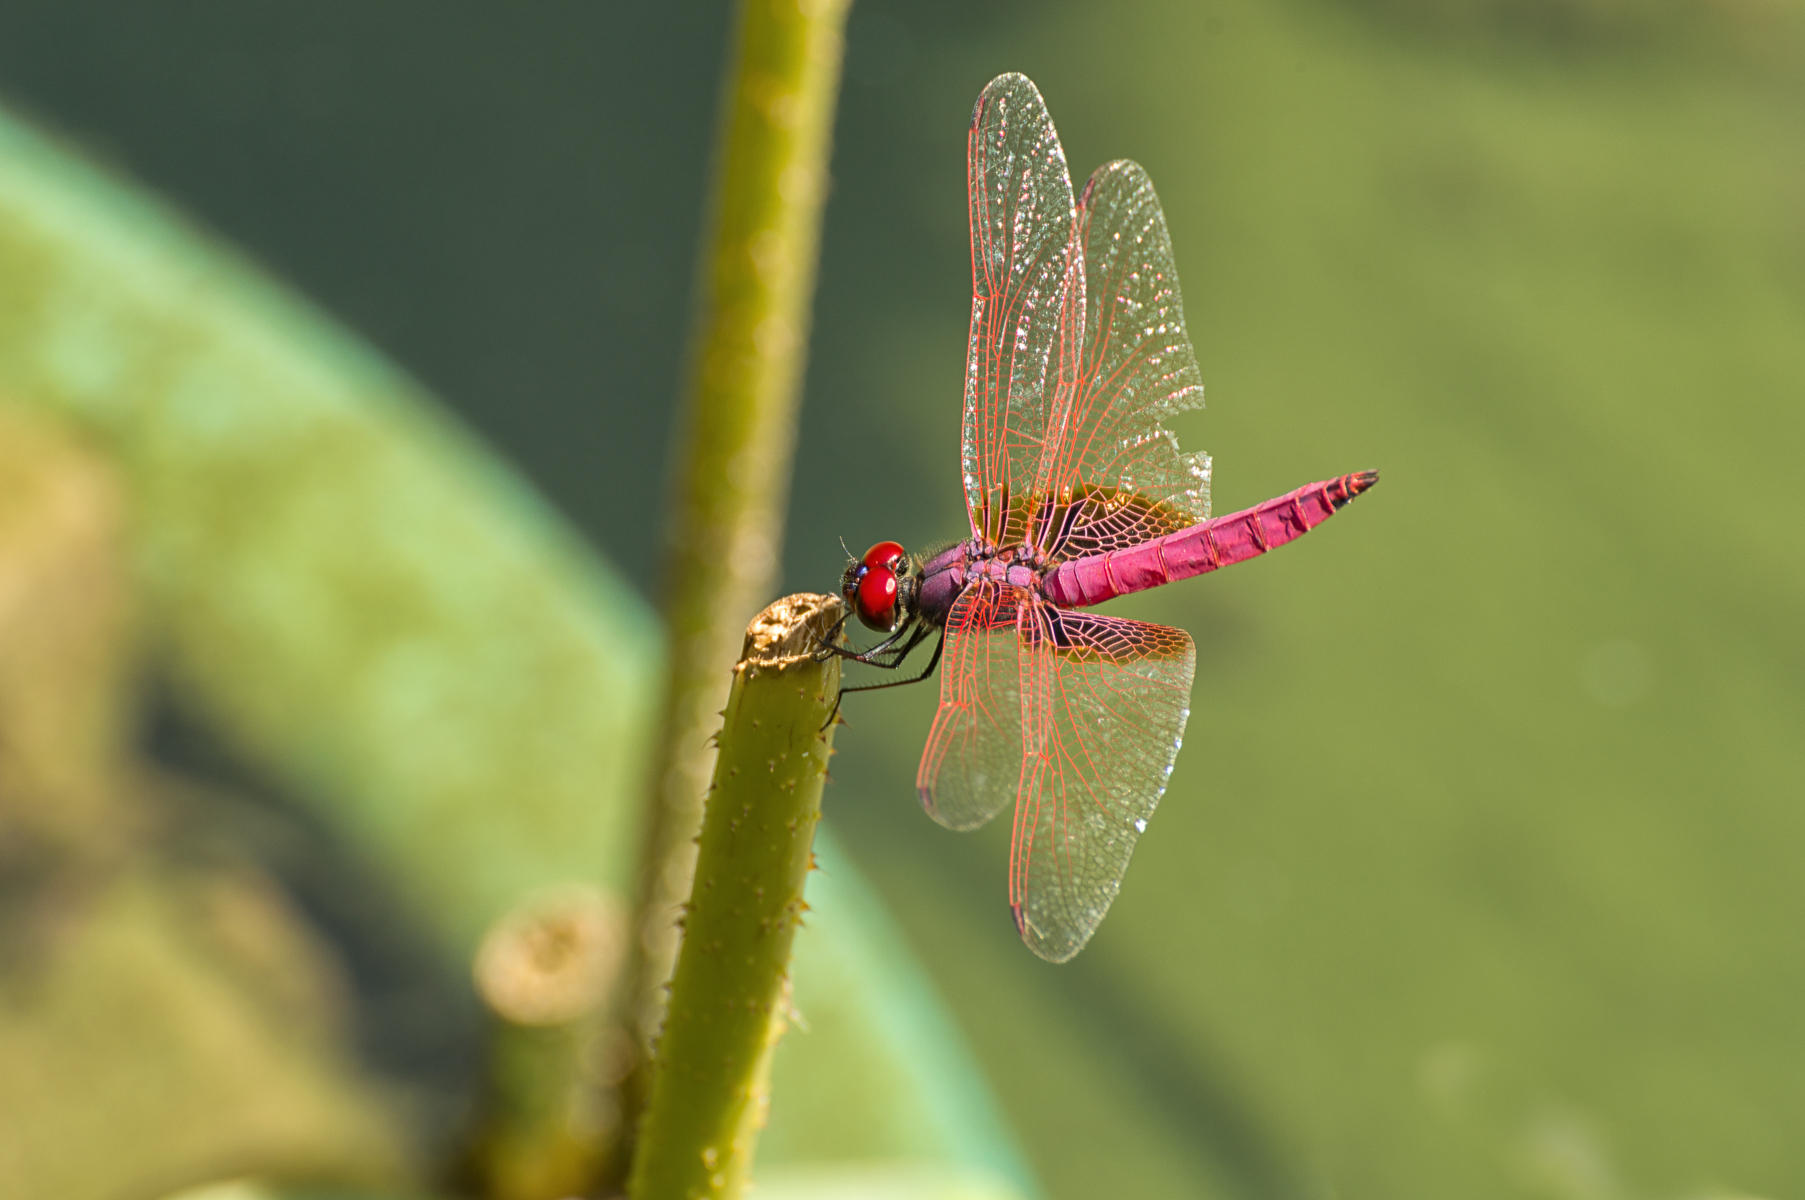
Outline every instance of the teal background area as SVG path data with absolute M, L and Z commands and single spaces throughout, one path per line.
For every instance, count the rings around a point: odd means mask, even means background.
M 858 5 L 853 15 L 782 589 L 831 588 L 848 545 L 894 536 L 915 548 L 961 535 L 956 431 L 969 290 L 962 153 L 968 107 L 988 77 L 1020 69 L 1040 83 L 1077 174 L 1121 155 L 1146 165 L 1165 201 L 1209 402 L 1178 434 L 1215 455 L 1218 512 L 1350 469 L 1381 467 L 1381 487 L 1298 547 L 1111 610 L 1190 629 L 1200 653 L 1186 749 L 1110 918 L 1078 961 L 1048 968 L 1019 947 L 1004 902 L 1005 830 L 956 837 L 920 814 L 910 784 L 934 696 L 930 687 L 849 698 L 826 816 L 948 999 L 1051 1196 L 1678 1198 L 1802 1192 L 1805 855 L 1805 568 L 1797 499 L 1805 390 L 1805 33 L 1793 4 L 1631 5 L 1599 0 L 1216 0 L 1208 4 Z M 723 7 L 541 5 L 490 17 L 428 4 L 82 8 L 28 2 L 0 11 L 0 94 L 233 239 L 444 395 L 652 596 L 660 489 L 682 356 L 726 15 Z

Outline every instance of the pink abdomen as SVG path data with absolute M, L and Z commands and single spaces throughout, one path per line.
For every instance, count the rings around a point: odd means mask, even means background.
M 1250 559 L 1301 536 L 1376 482 L 1377 472 L 1365 471 L 1311 484 L 1251 508 L 1205 522 L 1126 549 L 1069 560 L 1050 569 L 1042 581 L 1043 592 L 1053 603 L 1067 607 L 1083 607 Z

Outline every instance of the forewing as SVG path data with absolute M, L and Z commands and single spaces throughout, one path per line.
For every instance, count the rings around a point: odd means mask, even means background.
M 1055 504 L 1074 503 L 1079 511 L 1049 516 L 1043 548 L 1057 559 L 1101 552 L 1197 523 L 1209 516 L 1209 456 L 1183 453 L 1163 423 L 1171 415 L 1203 405 L 1202 380 L 1185 325 L 1177 270 L 1161 206 L 1147 173 L 1134 162 L 1119 160 L 1099 168 L 1090 178 L 1078 206 L 1075 241 L 1082 248 L 1084 305 L 1082 352 L 1051 474 L 1044 487 Z
M 1074 349 L 1069 366 L 1075 372 L 1083 316 L 1082 267 L 1073 237 L 1075 207 L 1069 171 L 1054 127 L 1034 83 L 1020 74 L 1005 74 L 988 84 L 975 107 L 968 145 L 968 181 L 973 277 L 963 437 L 964 484 L 974 537 L 993 546 L 1011 545 L 1024 537 L 1028 502 L 1045 467 L 1049 406 L 1055 395 L 1061 337 Z
M 1038 955 L 1053 962 L 1069 959 L 1085 945 L 1112 903 L 1136 843 L 1166 787 L 1185 727 L 1194 668 L 1194 647 L 1182 630 L 1107 616 L 1063 610 L 1033 598 L 1018 623 L 1021 639 L 1019 700 L 1022 717 L 1022 762 L 1012 842 L 1010 899 L 1023 940 Z
M 941 663 L 941 698 L 918 772 L 917 787 L 926 810 L 941 824 L 960 830 L 975 828 L 989 820 L 1015 797 L 1022 760 L 1021 641 L 1017 628 L 1023 593 L 989 579 L 971 583 L 950 608 Z

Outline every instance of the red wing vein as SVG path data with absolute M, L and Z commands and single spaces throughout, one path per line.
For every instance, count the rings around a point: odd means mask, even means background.
M 1035 662 L 1023 664 L 1024 763 L 1012 848 L 1011 893 L 1025 941 L 1041 956 L 1060 961 L 1078 952 L 1113 901 L 1134 845 L 1160 797 L 1183 727 L 1195 654 L 1183 632 L 1110 617 L 1059 611 L 1050 618 L 1037 597 L 1023 652 Z M 1060 644 L 1053 643 L 1051 621 L 1058 621 Z

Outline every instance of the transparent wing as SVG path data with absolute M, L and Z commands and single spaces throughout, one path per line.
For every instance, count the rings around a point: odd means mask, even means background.
M 1072 236 L 1075 208 L 1069 171 L 1054 127 L 1034 83 L 1019 74 L 1005 74 L 986 86 L 974 110 L 968 145 L 968 184 L 973 276 L 963 435 L 963 476 L 973 537 L 992 545 L 1011 545 L 1025 536 L 1027 504 L 1045 470 L 1048 407 L 1054 397 L 1059 345 L 1078 346 L 1082 330 L 1061 327 L 1083 320 L 1083 297 L 1068 294 L 1082 285 L 1082 268 Z
M 1084 946 L 1113 902 L 1135 845 L 1165 789 L 1184 731 L 1194 670 L 1194 649 L 1189 635 L 1177 629 L 1106 616 L 1063 610 L 1026 594 L 1018 618 L 1022 760 L 1013 834 L 1009 894 L 1022 939 L 1039 957 L 1058 962 L 1071 958 Z
M 1049 472 L 1035 488 L 1050 501 L 1039 517 L 1036 542 L 1055 558 L 1068 558 L 1129 545 L 1197 523 L 1209 516 L 1209 456 L 1183 453 L 1163 422 L 1174 413 L 1202 407 L 1203 385 L 1185 325 L 1177 270 L 1161 206 L 1147 173 L 1137 164 L 1121 159 L 1096 170 L 1079 201 L 1074 237 L 1084 268 L 1082 338 L 1070 400 L 1059 405 L 1064 422 Z
M 1015 797 L 1022 759 L 1022 713 L 1019 692 L 1022 656 L 1018 624 L 1024 593 L 993 581 L 981 580 L 970 584 L 950 608 L 941 665 L 941 698 L 918 772 L 917 789 L 928 812 L 940 823 L 956 830 L 972 829 L 988 821 Z

